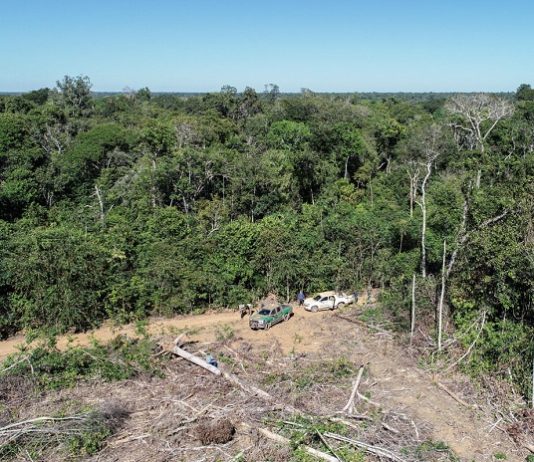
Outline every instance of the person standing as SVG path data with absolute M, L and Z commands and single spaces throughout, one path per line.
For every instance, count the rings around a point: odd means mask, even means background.
M 302 306 L 304 303 L 305 298 L 305 294 L 304 294 L 303 290 L 300 290 L 297 295 L 297 299 L 299 306 Z

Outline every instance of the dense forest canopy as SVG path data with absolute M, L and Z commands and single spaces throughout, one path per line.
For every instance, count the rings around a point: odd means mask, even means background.
M 472 365 L 516 383 L 525 397 L 530 395 L 530 374 L 534 353 L 534 89 L 522 84 L 514 95 L 464 95 L 422 98 L 368 97 L 361 95 L 318 95 L 306 90 L 299 95 L 282 95 L 276 85 L 267 85 L 264 93 L 225 86 L 218 93 L 190 96 L 151 93 L 149 89 L 95 98 L 88 77 L 66 77 L 54 88 L 0 97 L 0 335 L 6 336 L 19 331 L 86 329 L 110 317 L 124 322 L 153 314 L 170 314 L 249 302 L 271 291 L 291 299 L 297 290 L 382 288 L 382 306 L 399 330 L 410 330 L 411 287 L 415 281 L 419 322 L 434 336 L 433 324 L 441 307 L 444 335 L 464 328 L 466 344 L 473 342 Z

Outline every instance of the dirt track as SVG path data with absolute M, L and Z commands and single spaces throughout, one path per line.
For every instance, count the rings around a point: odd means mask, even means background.
M 248 318 L 240 319 L 237 312 L 221 312 L 167 319 L 152 319 L 148 329 L 151 334 L 168 340 L 185 331 L 190 339 L 203 344 L 209 344 L 224 335 L 230 336 L 237 341 L 245 341 L 259 348 L 277 343 L 285 354 L 321 354 L 325 352 L 343 355 L 368 366 L 373 387 L 373 399 L 377 400 L 383 408 L 404 412 L 431 426 L 435 441 L 444 441 L 463 461 L 494 461 L 493 455 L 499 452 L 507 454 L 508 460 L 522 460 L 506 435 L 496 428 L 489 432 L 494 418 L 481 410 L 462 406 L 434 383 L 430 374 L 420 369 L 391 336 L 371 333 L 366 329 L 331 312 L 309 313 L 297 308 L 293 318 L 267 331 L 253 331 L 248 328 Z M 119 328 L 106 325 L 92 332 L 59 338 L 59 347 L 65 346 L 69 341 L 82 345 L 88 344 L 93 337 L 104 342 L 120 333 L 134 335 L 135 327 L 130 325 Z M 17 345 L 24 341 L 21 337 L 0 343 L 0 358 L 15 351 Z M 447 378 L 442 376 L 441 381 L 447 382 Z
M 323 312 L 312 314 L 298 308 L 290 322 L 279 325 L 268 331 L 251 331 L 248 326 L 248 317 L 240 319 L 238 313 L 231 311 L 215 312 L 192 316 L 181 316 L 169 319 L 154 318 L 149 322 L 148 330 L 152 336 L 186 333 L 191 339 L 202 342 L 212 342 L 224 331 L 225 327 L 232 330 L 234 335 L 254 343 L 267 343 L 275 339 L 279 341 L 284 352 L 288 353 L 294 348 L 295 352 L 316 351 L 322 344 L 307 332 L 308 321 L 313 318 L 318 319 L 329 313 Z M 136 327 L 132 324 L 118 327 L 106 322 L 102 327 L 85 333 L 62 336 L 58 338 L 58 346 L 63 349 L 68 343 L 85 346 L 90 344 L 92 338 L 105 342 L 120 334 L 136 336 Z M 17 351 L 17 347 L 22 345 L 26 342 L 23 336 L 17 336 L 5 341 L 0 342 L 0 360 Z

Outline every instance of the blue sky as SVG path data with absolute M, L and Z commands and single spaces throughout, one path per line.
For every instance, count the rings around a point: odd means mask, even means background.
M 297 91 L 304 87 L 317 91 L 513 91 L 521 82 L 534 83 L 534 2 L 523 0 L 375 0 L 371 1 L 355 0 L 247 0 L 0 0 L 0 91 L 23 91 L 52 85 L 64 75 L 89 75 L 96 90 L 121 90 L 127 86 L 136 89 L 147 85 L 152 91 L 211 91 L 229 83 L 241 90 L 247 85 L 262 90 L 265 83 L 277 83 L 283 91 Z

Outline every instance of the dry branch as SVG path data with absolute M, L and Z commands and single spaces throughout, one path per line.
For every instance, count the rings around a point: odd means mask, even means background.
M 267 401 L 276 402 L 275 397 L 255 386 L 243 383 L 236 375 L 226 372 L 221 372 L 221 370 L 216 367 L 209 364 L 205 361 L 190 353 L 176 346 L 171 350 L 175 354 L 201 367 L 218 376 L 222 375 L 227 380 L 251 395 L 255 395 Z M 293 407 L 284 403 L 284 408 L 292 412 L 299 412 Z
M 352 391 L 349 400 L 343 409 L 343 412 L 348 412 L 346 413 L 351 414 L 353 413 L 354 403 L 358 390 L 359 385 L 363 374 L 364 368 L 362 364 L 359 369 L 357 377 L 354 383 Z
M 307 446 L 303 446 L 303 449 L 309 454 L 315 457 L 319 458 L 328 462 L 341 462 L 338 458 L 317 450 L 313 448 Z M 267 429 L 263 428 L 256 429 L 264 436 L 267 438 L 285 445 L 290 445 L 290 440 Z M 244 424 L 245 428 L 250 428 L 248 425 Z
M 448 371 L 458 364 L 466 357 L 470 354 L 473 348 L 477 342 L 483 330 L 485 322 L 486 312 L 484 311 L 482 315 L 482 322 L 476 337 L 467 350 L 461 357 L 446 368 L 445 371 L 446 372 Z
M 356 440 L 332 433 L 326 431 L 323 436 L 347 443 L 360 448 L 369 453 L 377 456 L 386 458 L 392 460 L 396 462 L 406 462 L 395 454 L 389 450 L 381 447 L 375 446 Z
M 395 434 L 399 434 L 400 432 L 399 430 L 395 428 L 390 426 L 384 422 L 381 423 L 385 429 L 390 431 Z
M 444 391 L 456 401 L 462 405 L 468 408 L 469 408 L 477 407 L 469 404 L 463 400 L 456 394 L 449 389 L 444 385 L 441 383 L 437 381 L 435 381 L 436 385 L 441 389 Z
M 382 405 L 381 404 L 376 402 L 372 400 L 366 396 L 358 392 L 357 393 L 357 394 L 359 398 L 364 400 L 368 402 L 368 403 L 377 407 L 382 407 Z

